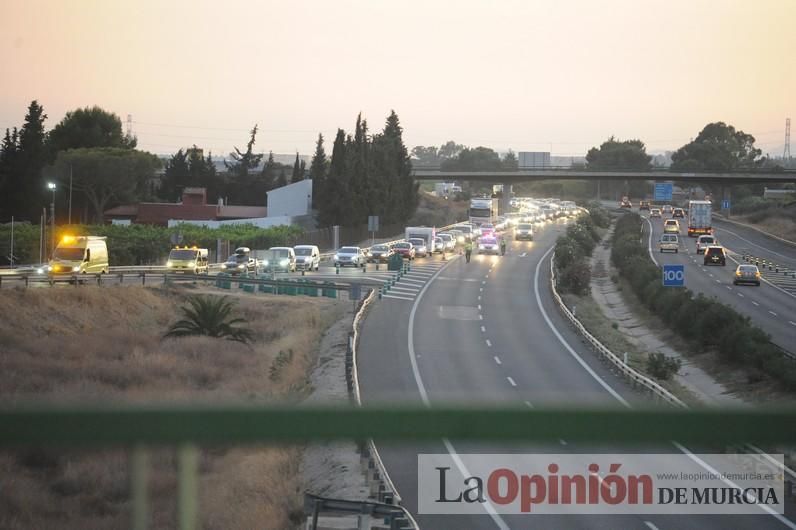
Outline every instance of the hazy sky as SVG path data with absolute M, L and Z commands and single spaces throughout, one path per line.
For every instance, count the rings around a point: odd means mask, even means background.
M 360 110 L 373 128 L 381 128 L 390 108 L 399 113 L 407 145 L 438 145 L 450 139 L 464 144 L 578 155 L 609 136 L 643 139 L 651 150 L 673 149 L 690 140 L 709 121 L 723 120 L 755 135 L 761 148 L 782 150 L 785 117 L 796 117 L 796 0 L 727 0 L 377 1 L 300 1 L 0 0 L 0 128 L 21 125 L 28 102 L 35 98 L 44 106 L 50 128 L 70 109 L 95 104 L 132 120 L 140 148 L 165 154 L 192 143 L 221 155 L 244 143 L 254 122 L 260 126 L 256 150 L 311 153 L 318 131 L 330 140 L 338 126 L 350 130 Z

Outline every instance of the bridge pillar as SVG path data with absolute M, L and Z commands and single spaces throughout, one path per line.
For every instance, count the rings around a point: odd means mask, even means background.
M 499 215 L 505 215 L 510 209 L 511 198 L 512 192 L 512 184 L 502 184 L 502 196 L 500 200 L 499 209 Z

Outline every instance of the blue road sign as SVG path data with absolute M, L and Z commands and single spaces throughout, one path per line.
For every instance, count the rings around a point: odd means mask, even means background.
M 726 210 L 730 209 L 731 204 L 730 200 L 726 199 L 725 198 L 722 202 L 722 209 Z
M 654 192 L 654 201 L 672 201 L 673 183 L 655 183 Z
M 684 265 L 663 265 L 663 286 L 670 287 L 680 287 L 684 286 L 685 276 Z

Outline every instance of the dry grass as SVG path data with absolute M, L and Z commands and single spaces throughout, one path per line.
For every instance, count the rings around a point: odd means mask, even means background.
M 75 289 L 0 290 L 0 397 L 6 404 L 33 399 L 46 402 L 93 401 L 143 402 L 147 401 L 296 400 L 305 394 L 321 333 L 342 313 L 341 304 L 330 300 L 253 295 L 233 291 L 239 302 L 237 311 L 248 319 L 256 338 L 251 346 L 229 341 L 200 337 L 160 340 L 189 291 L 126 287 L 87 287 Z M 129 526 L 127 454 L 123 451 L 77 452 L 32 450 L 0 453 L 0 528 L 121 528 Z M 202 453 L 201 505 L 204 528 L 291 528 L 291 514 L 301 509 L 298 470 L 300 450 L 292 446 L 255 449 L 218 449 Z M 153 528 L 175 527 L 176 467 L 173 450 L 165 449 L 153 453 L 150 485 Z M 292 355 L 282 355 L 278 370 L 271 370 L 280 352 L 292 351 Z
M 758 222 L 752 222 L 748 216 L 739 216 L 735 219 L 754 226 L 764 231 L 782 238 L 790 240 L 794 240 L 794 234 L 796 234 L 796 221 L 792 218 L 780 215 L 767 218 Z
M 420 200 L 417 211 L 408 223 L 413 226 L 443 226 L 451 224 L 466 218 L 469 205 L 469 201 L 454 201 L 452 198 L 447 200 L 427 193 L 420 193 Z

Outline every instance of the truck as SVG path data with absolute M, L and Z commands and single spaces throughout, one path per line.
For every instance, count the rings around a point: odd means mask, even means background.
M 105 236 L 75 236 L 65 235 L 53 251 L 52 257 L 47 267 L 48 275 L 69 274 L 107 274 L 109 270 L 108 251 Z
M 495 220 L 499 213 L 499 199 L 495 198 L 481 197 L 479 198 L 472 198 L 470 201 L 469 216 L 469 220 L 472 225 L 477 227 L 485 223 L 494 224 Z
M 449 196 L 461 191 L 461 187 L 451 182 L 439 182 L 435 184 L 435 195 L 438 197 L 448 198 Z
M 436 229 L 433 227 L 406 227 L 405 232 L 405 239 L 408 240 L 414 238 L 422 238 L 426 243 L 427 250 L 428 248 L 430 253 L 434 247 L 434 240 L 436 236 Z
M 712 234 L 712 227 L 711 212 L 712 206 L 710 201 L 700 200 L 691 200 L 688 204 L 688 214 L 687 212 L 688 225 L 687 232 L 689 237 L 696 237 L 700 235 Z

